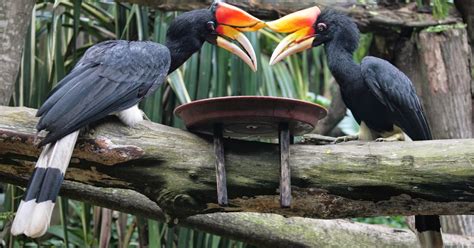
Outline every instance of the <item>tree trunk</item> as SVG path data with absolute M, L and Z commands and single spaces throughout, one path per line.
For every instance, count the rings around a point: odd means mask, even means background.
M 473 117 L 471 83 L 470 50 L 467 39 L 467 33 L 465 29 L 450 29 L 439 33 L 422 31 L 416 35 L 415 42 L 407 41 L 402 47 L 400 54 L 395 61 L 396 65 L 408 75 L 414 83 L 421 98 L 435 139 L 471 138 L 473 130 Z M 443 232 L 467 235 L 474 235 L 474 216 L 461 215 L 459 216 L 442 216 L 442 223 Z
M 12 96 L 21 61 L 21 56 L 25 40 L 26 32 L 31 20 L 31 16 L 35 2 L 34 0 L 17 0 L 13 1 L 9 0 L 0 0 L 0 81 L 0 105 L 8 105 Z
M 474 59 L 474 5 L 473 5 L 471 0 L 456 0 L 454 1 L 458 10 L 459 10 L 463 17 L 464 22 L 468 25 L 467 26 L 468 35 L 471 47 L 471 72 L 473 68 L 472 59 Z M 474 80 L 471 80 L 471 83 L 472 101 L 474 107 Z M 474 109 L 473 107 L 472 121 L 473 125 L 472 126 L 472 133 L 474 136 Z
M 471 45 L 471 47 L 474 47 L 474 5 L 473 5 L 471 0 L 455 0 L 454 2 L 457 8 L 460 12 L 462 14 L 464 22 L 468 25 L 467 26 L 468 35 Z M 471 49 L 471 52 L 474 52 L 474 49 Z
M 470 51 L 467 39 L 467 31 L 463 29 L 451 29 L 441 32 L 429 32 L 423 31 L 416 35 L 415 45 L 411 40 L 405 43 L 399 55 L 395 60 L 395 64 L 411 78 L 423 103 L 423 106 L 435 139 L 466 138 L 470 138 L 472 130 L 471 74 L 469 61 Z
M 474 236 L 474 216 L 470 215 L 463 215 L 459 216 L 446 217 L 443 227 L 447 232 L 451 233 L 460 234 L 464 234 Z M 468 35 L 470 40 L 471 46 L 471 63 L 474 56 L 474 6 L 471 1 L 462 0 L 457 2 L 462 6 L 460 9 L 464 17 L 464 20 L 467 24 Z M 471 93 L 472 105 L 474 105 L 474 80 L 471 79 Z M 474 137 L 474 109 L 473 107 L 472 122 L 472 134 Z M 472 63 L 471 66 L 471 71 L 472 69 Z M 472 76 L 472 70 L 471 73 Z

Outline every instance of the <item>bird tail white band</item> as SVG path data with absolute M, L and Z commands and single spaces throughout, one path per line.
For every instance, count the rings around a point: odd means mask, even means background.
M 42 236 L 47 230 L 49 226 L 52 212 L 66 170 L 69 164 L 72 153 L 79 134 L 79 130 L 64 137 L 53 144 L 49 144 L 45 146 L 37 162 L 33 173 L 28 184 L 24 199 L 21 201 L 11 228 L 11 233 L 14 235 L 26 234 L 24 235 L 34 238 Z

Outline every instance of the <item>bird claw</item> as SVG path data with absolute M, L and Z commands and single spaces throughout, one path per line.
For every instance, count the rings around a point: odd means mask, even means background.
M 396 133 L 392 135 L 387 137 L 381 137 L 376 139 L 375 141 L 378 142 L 392 142 L 401 141 L 405 141 L 405 137 L 404 133 Z
M 337 137 L 333 142 L 333 144 L 337 144 L 339 143 L 351 141 L 357 140 L 359 139 L 358 135 L 348 135 L 350 136 L 345 136 Z
M 377 142 L 392 142 L 401 141 L 398 138 L 394 137 L 390 137 L 386 138 L 378 138 L 374 141 Z
M 141 110 L 142 114 L 144 119 L 148 121 L 151 121 L 151 119 L 147 116 L 143 110 Z

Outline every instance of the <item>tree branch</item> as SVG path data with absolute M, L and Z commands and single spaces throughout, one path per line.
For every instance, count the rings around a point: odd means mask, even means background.
M 358 143 L 325 146 L 293 145 L 291 158 L 294 201 L 291 209 L 280 209 L 278 202 L 278 159 L 276 145 L 232 140 L 226 140 L 226 159 L 228 172 L 230 207 L 222 208 L 214 204 L 216 200 L 212 148 L 208 137 L 199 137 L 184 131 L 148 122 L 135 129 L 126 128 L 119 124 L 108 122 L 95 127 L 93 136 L 87 135 L 80 139 L 60 195 L 101 206 L 165 221 L 170 221 L 176 216 L 181 217 L 179 224 L 207 231 L 267 247 L 321 247 L 351 243 L 351 247 L 365 247 L 369 244 L 384 244 L 381 246 L 413 247 L 417 240 L 411 232 L 342 221 L 311 220 L 297 217 L 287 218 L 273 214 L 241 213 L 210 213 L 218 211 L 250 211 L 325 218 L 401 214 L 463 214 L 472 213 L 474 208 L 472 180 L 474 176 L 471 162 L 474 157 L 474 140 L 455 140 L 385 144 L 375 143 L 366 144 Z M 34 146 L 36 121 L 33 109 L 6 107 L 0 107 L 0 181 L 25 186 L 39 152 Z M 469 237 L 449 236 L 446 241 L 471 245 L 474 241 Z
M 94 135 L 83 136 L 76 147 L 66 179 L 99 187 L 127 189 L 139 192 L 158 204 L 166 215 L 184 217 L 196 214 L 223 211 L 242 211 L 276 213 L 293 216 L 332 218 L 364 216 L 428 214 L 469 214 L 474 212 L 474 193 L 473 180 L 474 140 L 456 140 L 392 143 L 355 143 L 323 146 L 295 145 L 291 146 L 291 160 L 294 204 L 288 209 L 280 209 L 278 202 L 278 184 L 279 174 L 277 146 L 272 144 L 231 140 L 226 140 L 225 145 L 230 206 L 225 208 L 219 207 L 216 203 L 214 160 L 211 143 L 208 137 L 200 137 L 184 131 L 146 121 L 138 129 L 131 129 L 109 121 L 94 128 Z M 35 138 L 35 126 L 34 110 L 25 108 L 0 107 L 0 180 L 16 184 L 25 183 L 30 174 L 40 150 L 32 145 Z M 113 194 L 98 195 L 77 191 L 74 197 L 100 205 Z M 110 198 L 110 204 L 124 204 L 133 209 L 139 200 L 121 203 L 118 198 Z M 143 209 L 149 214 L 156 210 Z
M 338 0 L 340 1 L 324 0 L 250 0 L 246 1 L 238 0 L 227 0 L 226 2 L 239 7 L 262 19 L 269 20 L 275 19 L 298 10 L 314 6 L 331 7 L 346 13 L 353 17 L 359 26 L 363 31 L 380 31 L 389 29 L 395 27 L 402 27 L 423 28 L 443 24 L 450 24 L 462 22 L 461 18 L 455 14 L 441 20 L 436 20 L 431 14 L 417 13 L 415 4 L 408 4 L 399 9 L 389 9 L 382 7 L 357 5 L 356 1 Z M 118 0 L 124 2 L 137 3 L 165 11 L 188 11 L 193 9 L 208 8 L 214 0 L 194 0 L 186 1 L 164 0 Z
M 73 199 L 87 202 L 104 207 L 163 221 L 173 222 L 188 227 L 243 241 L 260 247 L 283 248 L 292 247 L 296 248 L 303 247 L 344 247 L 348 246 L 356 248 L 372 247 L 376 244 L 381 247 L 395 247 L 400 248 L 407 247 L 418 247 L 418 242 L 414 233 L 407 229 L 395 229 L 382 226 L 357 223 L 345 220 L 323 220 L 294 217 L 286 218 L 280 215 L 274 214 L 246 213 L 221 213 L 199 214 L 179 220 L 171 220 L 158 205 L 147 197 L 135 191 L 127 189 L 109 188 L 98 187 L 66 180 L 62 186 L 61 194 Z M 444 244 L 450 247 L 469 247 L 474 245 L 474 237 L 443 234 Z M 21 182 L 23 186 L 26 181 Z M 14 183 L 19 183 L 15 179 Z

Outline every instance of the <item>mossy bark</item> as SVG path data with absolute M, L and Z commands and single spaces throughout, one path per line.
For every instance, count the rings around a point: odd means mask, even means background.
M 354 143 L 328 146 L 298 145 L 291 146 L 291 161 L 294 202 L 291 209 L 280 209 L 277 194 L 279 169 L 277 145 L 231 140 L 225 140 L 230 204 L 226 209 L 216 205 L 214 162 L 211 138 L 198 136 L 184 131 L 148 122 L 135 129 L 127 128 L 115 122 L 106 122 L 95 127 L 92 134 L 81 136 L 61 191 L 61 195 L 112 209 L 179 224 L 244 241 L 264 247 L 332 247 L 347 243 L 352 247 L 380 246 L 385 247 L 413 247 L 417 245 L 415 235 L 408 231 L 353 223 L 341 220 L 314 220 L 297 217 L 286 218 L 272 213 L 297 216 L 322 217 L 326 218 L 419 213 L 429 214 L 438 213 L 447 214 L 470 213 L 474 212 L 472 180 L 474 176 L 472 165 L 474 158 L 474 140 L 454 140 L 423 142 L 410 142 L 383 144 L 377 143 Z M 36 122 L 33 109 L 5 107 L 0 107 L 0 181 L 25 185 L 40 149 L 34 147 Z M 474 245 L 473 238 L 447 235 L 444 241 L 450 244 Z M 209 213 L 218 211 L 251 211 L 268 213 Z
M 177 129 L 149 122 L 145 122 L 134 130 L 111 120 L 110 119 L 92 129 L 94 134 L 82 136 L 76 146 L 71 165 L 66 174 L 66 179 L 100 187 L 129 189 L 141 193 L 155 202 L 167 215 L 181 217 L 202 213 L 222 211 L 245 211 L 275 213 L 294 216 L 329 218 L 402 214 L 469 214 L 474 212 L 473 164 L 474 158 L 474 140 L 458 140 L 385 143 L 355 143 L 322 146 L 306 145 L 292 145 L 290 158 L 293 199 L 291 208 L 281 210 L 277 190 L 279 186 L 279 157 L 277 144 L 229 140 L 225 140 L 226 160 L 229 206 L 224 208 L 216 204 L 214 159 L 211 137 L 197 135 Z M 35 137 L 35 126 L 34 110 L 25 108 L 0 107 L 0 175 L 2 181 L 25 184 L 40 150 L 33 145 Z

